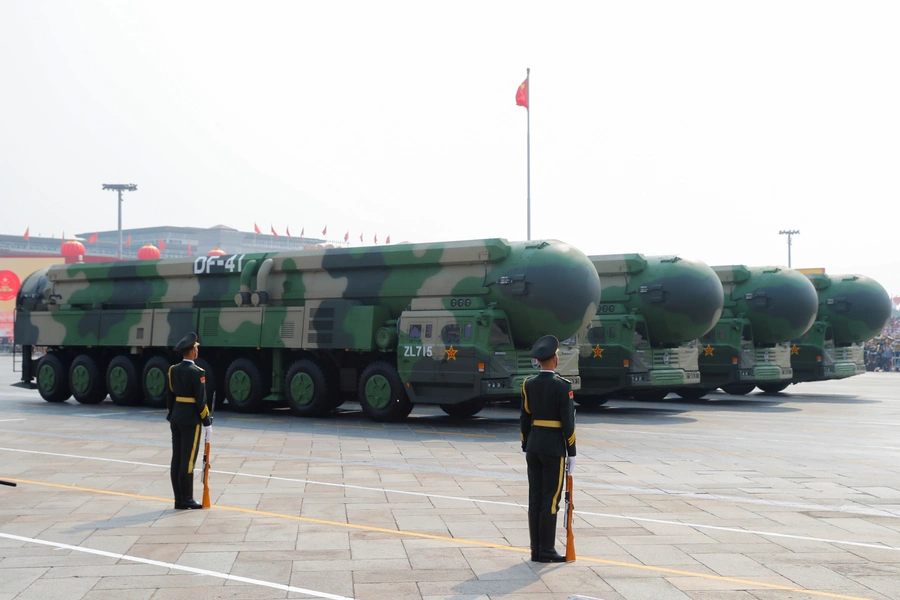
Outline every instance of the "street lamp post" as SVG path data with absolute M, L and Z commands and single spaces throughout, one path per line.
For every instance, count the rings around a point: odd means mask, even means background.
M 137 184 L 102 184 L 102 190 L 114 190 L 118 192 L 118 257 L 121 261 L 123 254 L 122 231 L 122 203 L 123 199 L 122 194 L 123 191 L 137 191 Z
M 795 235 L 800 234 L 800 230 L 780 230 L 779 234 L 788 236 L 788 267 L 791 268 L 791 254 L 792 236 Z

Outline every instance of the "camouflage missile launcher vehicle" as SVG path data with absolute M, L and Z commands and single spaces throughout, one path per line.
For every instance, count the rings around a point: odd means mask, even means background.
M 791 347 L 792 383 L 845 378 L 865 372 L 865 342 L 879 334 L 891 316 L 892 303 L 888 293 L 877 281 L 861 275 L 829 275 L 818 273 L 805 275 L 810 279 L 818 294 L 818 313 L 815 321 L 808 331 L 793 341 Z M 778 387 L 761 388 L 770 393 L 776 393 L 788 387 L 786 383 Z
M 601 279 L 601 295 L 598 311 L 586 329 L 577 335 L 581 391 L 575 398 L 580 405 L 599 406 L 615 394 L 628 395 L 640 399 L 663 399 L 672 387 L 698 384 L 700 380 L 696 339 L 710 330 L 722 314 L 723 306 L 722 286 L 715 272 L 704 263 L 673 256 L 645 256 L 640 253 L 589 257 Z
M 748 393 L 758 386 L 762 389 L 790 381 L 793 375 L 791 366 L 789 341 L 798 337 L 808 330 L 814 321 L 817 309 L 817 298 L 815 289 L 808 279 L 796 270 L 780 267 L 749 267 L 738 265 L 713 267 L 721 282 L 724 293 L 725 304 L 722 316 L 712 329 L 699 339 L 699 359 L 701 382 L 699 386 L 674 390 L 682 397 L 688 399 L 699 398 L 719 386 L 727 393 L 742 395 Z
M 600 287 L 596 271 L 583 252 L 555 240 L 510 243 L 500 239 L 353 249 L 331 249 L 133 262 L 57 265 L 28 276 L 17 297 L 15 341 L 23 346 L 22 381 L 34 380 L 43 399 L 58 403 L 72 396 L 84 404 L 102 401 L 108 393 L 116 404 L 164 406 L 167 368 L 174 359 L 168 351 L 186 332 L 197 331 L 202 348 L 198 365 L 206 370 L 207 387 L 239 412 L 257 411 L 266 402 L 284 402 L 295 415 L 315 417 L 330 411 L 353 393 L 369 418 L 383 422 L 406 418 L 415 403 L 438 404 L 450 415 L 469 416 L 479 411 L 486 399 L 518 397 L 524 379 L 535 372 L 529 353 L 532 342 L 549 333 L 565 340 L 584 327 L 596 313 Z M 39 361 L 31 360 L 34 345 L 49 349 Z

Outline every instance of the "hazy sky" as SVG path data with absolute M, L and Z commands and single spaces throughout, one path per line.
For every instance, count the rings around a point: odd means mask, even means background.
M 44 235 L 116 229 L 116 195 L 101 191 L 101 183 L 137 183 L 140 191 L 127 194 L 122 218 L 125 228 L 157 225 L 254 227 L 319 234 L 327 224 L 331 239 L 392 236 L 392 242 L 504 237 L 514 241 L 526 238 L 526 110 L 515 105 L 515 91 L 531 67 L 531 154 L 532 238 L 564 239 L 590 254 L 630 252 L 678 254 L 716 264 L 787 264 L 787 239 L 777 231 L 794 228 L 793 266 L 872 275 L 894 295 L 900 294 L 898 211 L 900 195 L 900 5 L 896 2 L 472 2 L 160 2 L 0 0 L 0 233 Z

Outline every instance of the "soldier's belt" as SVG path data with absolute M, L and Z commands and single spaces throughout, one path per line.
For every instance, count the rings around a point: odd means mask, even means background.
M 196 403 L 196 402 L 195 398 L 178 396 L 177 398 L 176 396 L 176 402 L 187 403 Z
M 532 424 L 538 427 L 557 428 L 561 428 L 562 425 L 560 421 L 556 420 L 534 420 Z

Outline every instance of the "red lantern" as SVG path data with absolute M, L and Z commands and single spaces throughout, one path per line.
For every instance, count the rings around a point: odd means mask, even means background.
M 155 246 L 151 244 L 146 244 L 139 249 L 137 255 L 139 260 L 150 260 L 159 259 L 161 256 L 160 250 Z
M 69 258 L 76 258 L 85 254 L 85 248 L 83 244 L 76 240 L 69 240 L 62 244 L 61 251 L 62 256 Z
M 227 255 L 225 251 L 219 248 L 215 248 L 211 250 L 207 253 L 208 258 L 209 257 L 216 256 L 222 256 Z

